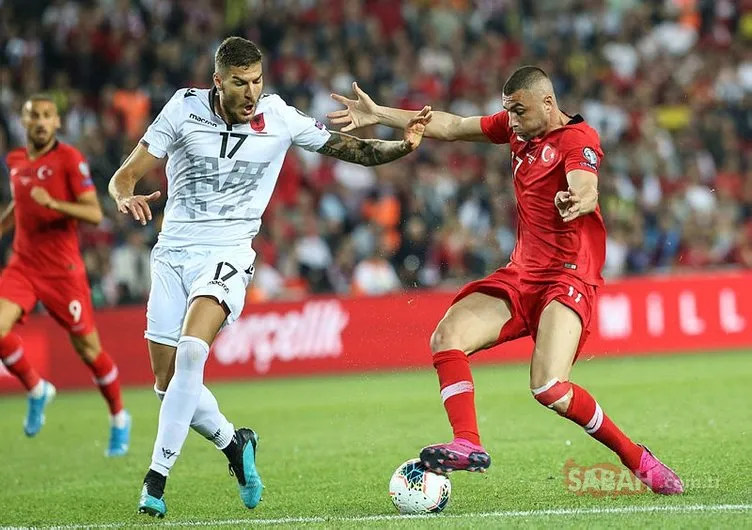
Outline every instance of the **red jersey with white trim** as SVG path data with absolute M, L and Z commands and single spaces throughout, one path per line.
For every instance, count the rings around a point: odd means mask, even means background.
M 597 132 L 578 115 L 574 116 L 568 124 L 541 137 L 525 142 L 510 130 L 508 111 L 504 111 L 480 118 L 482 131 L 494 144 L 510 143 L 512 167 L 518 214 L 517 239 L 510 263 L 529 272 L 545 274 L 564 272 L 574 275 L 590 285 L 599 285 L 603 283 L 601 272 L 605 259 L 606 231 L 599 207 L 593 212 L 566 223 L 561 218 L 554 204 L 555 193 L 568 190 L 567 173 L 579 169 L 597 174 L 603 154 Z
M 15 206 L 15 231 L 13 245 L 13 255 L 9 265 L 19 265 L 36 275 L 47 276 L 62 276 L 74 273 L 86 273 L 80 253 L 76 219 L 37 204 L 31 197 L 31 189 L 36 186 L 45 188 L 51 197 L 60 201 L 75 202 L 79 196 L 86 192 L 95 190 L 86 160 L 78 150 L 71 146 L 58 142 L 51 150 L 35 160 L 29 159 L 26 148 L 17 148 L 8 153 L 6 160 L 10 175 L 11 190 Z

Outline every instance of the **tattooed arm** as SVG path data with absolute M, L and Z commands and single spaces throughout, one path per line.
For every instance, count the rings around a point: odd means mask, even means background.
M 402 157 L 414 151 L 406 141 L 385 141 L 374 139 L 362 139 L 343 133 L 332 131 L 331 137 L 317 152 L 345 161 L 367 166 L 372 166 L 387 163 Z
M 402 157 L 412 152 L 420 145 L 426 125 L 430 122 L 432 116 L 430 107 L 425 107 L 411 119 L 405 128 L 404 139 L 400 141 L 386 141 L 375 139 L 361 139 L 344 133 L 332 131 L 331 137 L 317 152 L 345 161 L 367 166 L 373 166 L 387 163 Z

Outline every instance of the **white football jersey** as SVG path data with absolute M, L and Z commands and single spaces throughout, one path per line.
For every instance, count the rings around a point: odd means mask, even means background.
M 264 94 L 258 100 L 254 117 L 250 123 L 229 125 L 215 113 L 212 103 L 217 89 L 179 89 L 147 130 L 141 141 L 151 154 L 159 158 L 167 156 L 167 201 L 159 243 L 164 246 L 207 245 L 213 246 L 236 245 L 252 239 L 260 229 L 262 215 L 271 198 L 287 151 L 292 144 L 316 152 L 331 136 L 323 124 L 288 105 L 277 95 Z

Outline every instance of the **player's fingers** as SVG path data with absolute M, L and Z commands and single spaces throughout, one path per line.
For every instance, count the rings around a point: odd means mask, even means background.
M 348 132 L 353 130 L 356 128 L 355 124 L 351 122 L 351 123 L 341 129 L 342 132 Z
M 140 203 L 139 205 L 138 212 L 139 210 L 137 221 L 141 223 L 141 225 L 146 225 L 147 221 L 150 218 L 145 211 L 149 210 L 142 205 Z
M 151 220 L 152 216 L 150 208 L 147 201 L 147 197 L 139 196 L 138 199 L 138 206 L 140 210 L 141 221 L 143 225 L 149 220 Z
M 128 208 L 135 221 L 141 222 L 142 221 L 141 212 L 139 207 L 137 203 L 133 202 L 131 202 L 128 206 Z
M 348 107 L 350 103 L 355 103 L 355 101 L 348 98 L 344 96 L 334 93 L 332 93 L 331 96 L 334 100 Z
M 160 191 L 156 191 L 145 197 L 146 202 L 151 201 L 158 199 L 161 195 L 161 193 Z
M 332 124 L 339 125 L 344 124 L 348 124 L 352 122 L 352 119 L 348 116 L 343 116 L 345 117 L 334 118 L 330 120 Z
M 370 99 L 368 95 L 358 86 L 357 82 L 353 82 L 352 86 L 353 88 L 354 93 L 358 96 L 359 99 Z
M 349 110 L 347 109 L 342 109 L 340 110 L 334 111 L 327 114 L 327 118 L 332 119 L 345 118 L 349 116 Z

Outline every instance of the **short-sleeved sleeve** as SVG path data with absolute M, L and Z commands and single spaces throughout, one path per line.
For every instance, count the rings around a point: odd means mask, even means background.
M 81 152 L 75 149 L 71 148 L 68 152 L 66 163 L 66 173 L 68 178 L 69 186 L 76 198 L 87 192 L 95 190 L 95 186 L 91 177 L 89 165 Z
M 291 135 L 292 143 L 309 151 L 316 151 L 322 147 L 330 138 L 331 134 L 321 122 L 303 113 L 294 107 L 286 105 L 283 111 L 285 122 Z
M 185 97 L 186 89 L 181 89 L 169 100 L 155 120 L 150 125 L 141 140 L 141 144 L 145 146 L 150 154 L 158 158 L 163 158 L 167 153 L 172 144 L 177 140 L 178 123 L 179 113 L 182 101 Z
M 565 171 L 582 170 L 591 172 L 597 174 L 603 157 L 603 152 L 600 146 L 599 138 L 594 131 L 590 131 L 572 130 L 566 137 L 565 141 L 560 144 L 563 154 L 565 167 Z
M 509 143 L 511 135 L 511 131 L 509 125 L 509 119 L 508 112 L 505 110 L 495 114 L 481 117 L 480 123 L 483 134 L 492 142 L 498 144 L 502 144 Z

